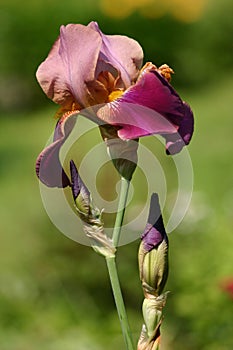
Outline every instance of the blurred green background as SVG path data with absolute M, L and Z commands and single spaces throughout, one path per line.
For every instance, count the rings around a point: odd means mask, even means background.
M 189 211 L 183 222 L 170 236 L 170 274 L 166 289 L 171 291 L 164 313 L 162 350 L 198 349 L 211 350 L 227 350 L 233 348 L 232 328 L 233 312 L 233 296 L 226 291 L 225 285 L 233 279 L 232 248 L 233 214 L 232 111 L 233 85 L 233 2 L 229 0 L 216 1 L 156 0 L 119 1 L 69 0 L 64 1 L 46 0 L 2 0 L 0 8 L 0 122 L 1 126 L 0 149 L 1 154 L 0 169 L 1 202 L 0 213 L 1 246 L 0 263 L 0 350 L 32 350 L 124 349 L 123 342 L 103 259 L 95 254 L 90 248 L 77 244 L 60 233 L 50 221 L 42 205 L 37 179 L 34 172 L 35 160 L 51 133 L 55 122 L 52 117 L 57 107 L 45 97 L 35 79 L 35 72 L 40 62 L 44 59 L 58 34 L 60 25 L 70 23 L 86 23 L 96 19 L 104 33 L 129 35 L 139 41 L 145 51 L 145 61 L 152 61 L 157 65 L 167 63 L 176 71 L 172 84 L 185 100 L 189 102 L 195 112 L 196 122 L 195 133 L 189 149 L 193 164 L 195 179 L 193 197 Z M 141 311 L 142 293 L 137 272 L 137 251 L 139 240 L 119 249 L 118 258 L 121 282 L 135 341 L 139 335 L 142 322 Z M 170 162 L 159 149 L 164 165 L 173 188 L 173 170 Z M 150 137 L 140 141 L 146 145 L 153 145 Z M 140 198 L 135 198 L 135 205 L 140 202 Z M 107 181 L 103 175 L 102 186 Z

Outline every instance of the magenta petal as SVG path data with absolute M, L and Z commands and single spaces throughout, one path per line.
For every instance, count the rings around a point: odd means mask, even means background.
M 193 132 L 194 128 L 194 119 L 193 114 L 191 109 L 187 103 L 184 103 L 184 107 L 185 111 L 184 116 L 176 134 L 170 135 L 164 135 L 166 140 L 166 152 L 169 154 L 175 154 L 181 151 L 182 148 L 186 145 L 188 145 L 192 137 Z
M 91 22 L 88 26 L 96 31 L 101 35 L 102 43 L 100 55 L 100 59 L 110 63 L 114 67 L 120 71 L 122 79 L 126 88 L 130 86 L 132 81 L 135 81 L 138 75 L 139 70 L 141 67 L 143 59 L 143 51 L 140 45 L 134 40 L 125 36 L 119 35 L 104 35 L 99 28 L 97 22 Z
M 119 126 L 118 136 L 123 139 L 132 139 L 153 134 L 161 134 L 167 139 L 167 147 L 168 153 L 176 153 L 180 151 L 184 145 L 189 143 L 193 132 L 193 115 L 189 106 L 181 100 L 179 96 L 169 83 L 156 71 L 145 71 L 138 80 L 136 84 L 130 87 L 121 97 L 101 108 L 97 111 L 97 115 L 103 122 Z
M 36 171 L 37 175 L 41 182 L 50 187 L 65 187 L 70 185 L 70 181 L 65 172 L 61 164 L 59 157 L 60 150 L 62 146 L 71 132 L 74 126 L 76 120 L 77 112 L 67 115 L 65 114 L 58 122 L 54 134 L 54 142 L 44 149 L 40 154 L 37 159 L 36 164 Z
M 149 108 L 163 115 L 172 123 L 179 126 L 184 113 L 184 108 L 183 103 L 179 96 L 170 84 L 156 71 L 145 71 L 141 76 L 136 83 L 136 84 L 129 88 L 119 99 L 120 102 L 135 103 Z
M 194 118 L 193 113 L 190 107 L 187 103 L 184 102 L 184 106 L 185 110 L 184 117 L 179 127 L 178 132 L 184 141 L 186 145 L 188 145 L 192 137 L 192 136 L 194 129 Z
M 110 124 L 119 127 L 118 134 L 119 137 L 124 140 L 127 139 L 135 139 L 144 136 L 154 134 L 171 134 L 177 132 L 177 127 L 175 126 L 159 113 L 149 108 L 137 104 L 115 101 L 104 105 L 97 110 L 97 115 L 102 122 Z
M 96 31 L 86 26 L 78 24 L 70 24 L 66 26 L 61 26 L 59 38 L 54 45 L 47 58 L 39 67 L 37 73 L 37 78 L 42 88 L 47 95 L 57 103 L 62 104 L 66 102 L 71 96 L 82 106 L 89 106 L 87 83 L 95 79 L 95 71 L 101 46 L 101 37 Z
M 98 117 L 105 122 L 114 125 L 120 126 L 120 130 L 118 132 L 118 136 L 123 139 L 132 139 L 153 134 L 172 134 L 176 132 L 184 116 L 185 109 L 183 103 L 178 95 L 168 82 L 156 71 L 147 71 L 138 79 L 137 83 L 129 88 L 121 97 L 114 101 L 99 109 L 97 113 Z

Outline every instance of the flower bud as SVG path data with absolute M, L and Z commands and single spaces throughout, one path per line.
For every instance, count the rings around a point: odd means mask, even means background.
M 164 226 L 159 204 L 158 195 L 154 193 L 151 198 L 149 218 L 148 217 L 148 222 L 144 231 L 141 238 L 142 238 L 141 243 L 139 249 L 139 266 L 140 276 L 145 297 L 149 297 L 154 296 L 156 297 L 160 295 L 165 285 L 167 279 L 168 273 L 168 241 Z
M 70 163 L 71 183 L 72 192 L 73 196 L 76 206 L 76 208 L 82 217 L 82 220 L 90 215 L 90 193 L 80 177 L 74 162 L 71 159 Z
M 71 182 L 71 186 L 76 208 L 78 215 L 83 222 L 84 227 L 84 231 L 89 239 L 90 238 L 93 249 L 100 254 L 107 257 L 112 257 L 115 253 L 115 248 L 112 241 L 109 237 L 105 235 L 101 215 L 102 212 L 93 204 L 90 193 L 81 178 L 73 161 L 70 162 Z

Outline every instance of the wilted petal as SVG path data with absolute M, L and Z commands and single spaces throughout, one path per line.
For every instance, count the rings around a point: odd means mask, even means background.
M 126 88 L 130 86 L 132 82 L 137 78 L 140 68 L 142 64 L 143 56 L 143 52 L 141 46 L 134 40 L 125 36 L 117 35 L 104 35 L 99 28 L 97 22 L 92 22 L 87 26 L 93 29 L 99 33 L 102 39 L 102 43 L 100 57 L 104 61 L 109 62 L 114 67 L 119 70 L 121 74 L 121 78 Z
M 39 67 L 37 71 L 37 78 L 44 92 L 55 102 L 59 104 L 64 104 L 72 98 L 82 106 L 86 106 L 90 105 L 90 98 L 86 83 L 94 81 L 95 77 L 95 71 L 101 45 L 101 37 L 97 32 L 89 27 L 79 24 L 70 24 L 66 26 L 61 26 L 59 38 L 54 45 L 47 58 Z
M 62 146 L 71 132 L 74 126 L 76 120 L 77 112 L 63 114 L 65 115 L 58 121 L 54 134 L 54 142 L 44 149 L 40 154 L 37 159 L 36 164 L 36 172 L 41 182 L 50 187 L 65 187 L 70 185 L 70 181 L 62 167 L 59 157 L 60 150 Z

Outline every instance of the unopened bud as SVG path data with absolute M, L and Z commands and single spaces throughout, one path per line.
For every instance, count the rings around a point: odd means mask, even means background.
M 101 217 L 102 212 L 93 204 L 90 193 L 87 188 L 83 182 L 73 161 L 71 161 L 70 164 L 71 179 L 71 183 L 72 191 L 76 209 L 79 217 L 83 222 L 84 231 L 91 242 L 92 248 L 100 254 L 106 257 L 110 257 L 114 256 L 115 252 L 115 248 L 111 239 L 104 233 L 104 229 L 103 224 Z
M 73 197 L 76 205 L 76 207 L 82 217 L 82 219 L 88 217 L 90 213 L 90 193 L 85 185 L 82 180 L 78 172 L 74 162 L 71 159 L 70 163 L 71 183 Z
M 147 225 L 143 234 L 142 235 L 142 240 L 140 245 L 138 259 L 139 257 L 139 266 L 140 276 L 145 297 L 155 296 L 155 297 L 160 295 L 165 285 L 167 279 L 168 273 L 168 241 L 164 226 L 159 204 L 158 195 L 154 193 L 151 198 L 150 211 Z

